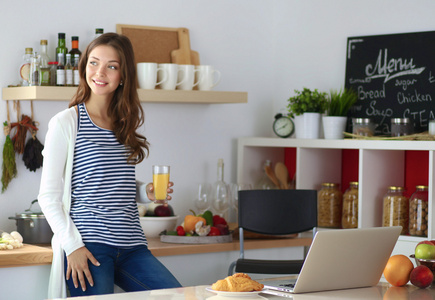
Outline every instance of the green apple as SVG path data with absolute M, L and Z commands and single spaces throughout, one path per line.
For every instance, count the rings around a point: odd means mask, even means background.
M 415 249 L 415 257 L 419 259 L 435 259 L 435 247 L 434 245 L 424 244 L 419 244 Z

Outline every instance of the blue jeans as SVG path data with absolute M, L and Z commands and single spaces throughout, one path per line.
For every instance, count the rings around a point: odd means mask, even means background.
M 154 257 L 146 246 L 139 246 L 127 249 L 115 247 L 99 243 L 85 243 L 86 247 L 100 263 L 100 266 L 95 266 L 88 261 L 89 268 L 95 284 L 92 288 L 86 281 L 86 292 L 82 291 L 81 287 L 75 288 L 71 277 L 67 282 L 68 288 L 71 296 L 95 295 L 110 294 L 114 292 L 114 283 L 127 292 L 150 290 L 152 289 L 173 288 L 182 286 L 177 280 L 163 264 Z M 65 259 L 65 275 L 67 267 L 67 262 Z

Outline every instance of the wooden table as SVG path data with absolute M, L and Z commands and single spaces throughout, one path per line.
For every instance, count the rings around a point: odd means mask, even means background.
M 299 294 L 287 294 L 288 298 L 296 300 L 335 300 L 339 299 L 354 300 L 358 299 L 365 300 L 398 300 L 402 299 L 415 300 L 435 299 L 435 289 L 419 289 L 409 284 L 404 287 L 393 287 L 386 283 L 380 282 L 377 286 L 365 288 L 351 289 Z M 265 293 L 255 294 L 250 297 L 222 297 L 206 290 L 207 286 L 194 286 L 181 288 L 156 290 L 140 292 L 124 293 L 96 296 L 81 297 L 80 300 L 97 300 L 101 299 L 108 300 L 161 300 L 173 299 L 182 300 L 222 300 L 243 299 L 248 300 L 263 299 L 286 299 L 282 297 L 271 295 Z

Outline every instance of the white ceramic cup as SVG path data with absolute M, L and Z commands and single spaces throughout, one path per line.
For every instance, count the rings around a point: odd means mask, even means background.
M 213 89 L 220 81 L 221 75 L 220 71 L 216 70 L 213 66 L 209 65 L 200 65 L 195 67 L 199 71 L 196 75 L 198 80 L 199 80 L 198 89 L 204 91 L 209 91 Z
M 167 80 L 164 81 L 159 85 L 161 89 L 168 90 L 175 90 L 177 86 L 178 86 L 184 82 L 186 80 L 179 80 L 179 76 L 178 75 L 179 73 L 178 64 L 170 63 L 161 63 L 163 64 L 158 64 L 158 67 L 161 68 L 167 72 Z M 158 76 L 158 80 L 164 76 L 163 72 L 158 71 L 160 72 L 157 72 Z
M 159 68 L 157 63 L 142 62 L 137 64 L 137 72 L 139 87 L 142 89 L 155 89 L 156 85 L 163 83 L 167 78 L 167 71 Z M 161 78 L 157 82 L 157 76 L 158 72 L 161 72 Z
M 196 69 L 194 65 L 178 65 L 179 73 L 178 72 L 179 80 L 183 82 L 179 84 L 176 89 L 185 90 L 192 90 L 195 86 L 199 84 L 199 82 L 200 76 L 194 76 L 200 71 Z

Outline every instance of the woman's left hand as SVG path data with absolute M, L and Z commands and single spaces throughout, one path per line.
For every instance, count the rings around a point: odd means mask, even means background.
M 148 199 L 152 201 L 155 201 L 154 188 L 153 183 L 148 183 L 146 187 L 146 191 Z M 167 199 L 168 201 L 172 199 L 171 195 L 173 193 L 173 189 L 171 188 L 174 184 L 174 183 L 170 181 L 168 185 L 167 192 Z

